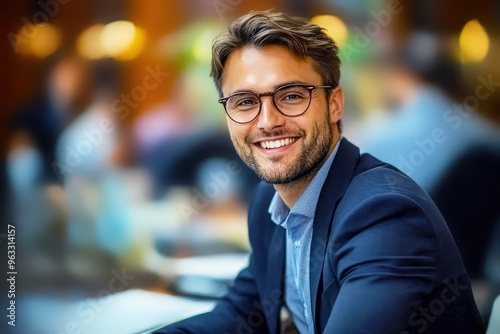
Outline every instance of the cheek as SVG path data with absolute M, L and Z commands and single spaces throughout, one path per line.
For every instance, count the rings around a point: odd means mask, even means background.
M 319 101 L 319 99 L 317 98 L 313 98 L 310 104 L 309 109 L 305 112 L 307 113 L 314 110 L 317 110 L 321 108 L 325 108 L 325 104 L 323 101 Z
M 304 133 L 306 137 L 310 138 L 315 135 L 316 131 L 316 129 L 321 127 L 321 122 L 324 122 L 324 117 L 323 115 L 319 115 L 319 114 L 315 109 L 314 113 L 309 114 L 308 117 L 293 125 L 294 128 L 299 129 Z
M 237 124 L 230 120 L 228 120 L 228 129 L 232 140 L 234 141 L 243 142 L 248 135 L 249 132 L 247 130 L 245 126 Z

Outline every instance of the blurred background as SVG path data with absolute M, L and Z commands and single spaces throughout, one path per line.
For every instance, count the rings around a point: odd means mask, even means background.
M 214 299 L 224 294 L 237 272 L 246 265 L 249 249 L 246 232 L 246 209 L 256 178 L 237 156 L 228 137 L 224 112 L 209 74 L 212 40 L 231 20 L 252 10 L 271 9 L 305 17 L 326 28 L 339 45 L 342 62 L 341 84 L 345 91 L 344 136 L 365 150 L 405 171 L 431 195 L 448 222 L 474 284 L 475 297 L 486 324 L 489 318 L 494 297 L 500 293 L 500 141 L 499 137 L 500 109 L 500 1 L 484 0 L 469 2 L 421 0 L 417 1 L 289 0 L 229 0 L 139 1 L 26 0 L 2 2 L 0 26 L 3 35 L 1 57 L 2 69 L 0 115 L 1 262 L 7 265 L 8 223 L 16 227 L 16 328 L 1 322 L 6 333 L 140 333 L 212 308 Z M 5 310 L 12 299 L 2 292 L 0 309 Z

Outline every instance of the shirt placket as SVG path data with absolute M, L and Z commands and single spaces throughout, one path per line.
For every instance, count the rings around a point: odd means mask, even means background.
M 306 286 L 307 282 L 305 275 L 306 270 L 300 265 L 309 263 L 308 259 L 304 259 L 305 251 L 303 243 L 300 239 L 305 231 L 302 231 L 300 223 L 301 222 L 295 221 L 296 217 L 294 216 L 290 216 L 289 221 L 290 231 L 290 235 L 292 239 L 293 249 L 293 255 L 294 271 L 296 290 L 299 296 L 302 303 L 304 315 L 307 325 L 310 331 L 313 329 L 312 321 L 311 320 L 309 307 L 307 303 L 307 296 L 308 290 Z M 304 286 L 300 287 L 300 282 L 304 282 Z

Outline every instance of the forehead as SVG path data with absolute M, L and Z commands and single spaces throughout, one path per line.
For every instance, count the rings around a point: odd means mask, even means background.
M 231 53 L 226 62 L 222 78 L 222 89 L 225 96 L 237 90 L 266 91 L 272 90 L 283 84 L 294 82 L 312 84 L 317 85 L 322 83 L 322 78 L 318 72 L 314 69 L 313 60 L 309 57 L 301 58 L 296 56 L 287 47 L 274 45 L 272 46 L 258 47 L 248 46 L 238 49 Z

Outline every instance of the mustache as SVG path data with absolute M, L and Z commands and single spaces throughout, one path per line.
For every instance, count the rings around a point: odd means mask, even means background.
M 296 137 L 300 137 L 304 136 L 304 132 L 300 130 L 282 129 L 277 129 L 279 130 L 269 131 L 261 130 L 257 132 L 255 132 L 251 134 L 247 137 L 246 142 L 251 144 L 258 140 L 262 140 L 268 138 L 278 137 L 283 136 Z

